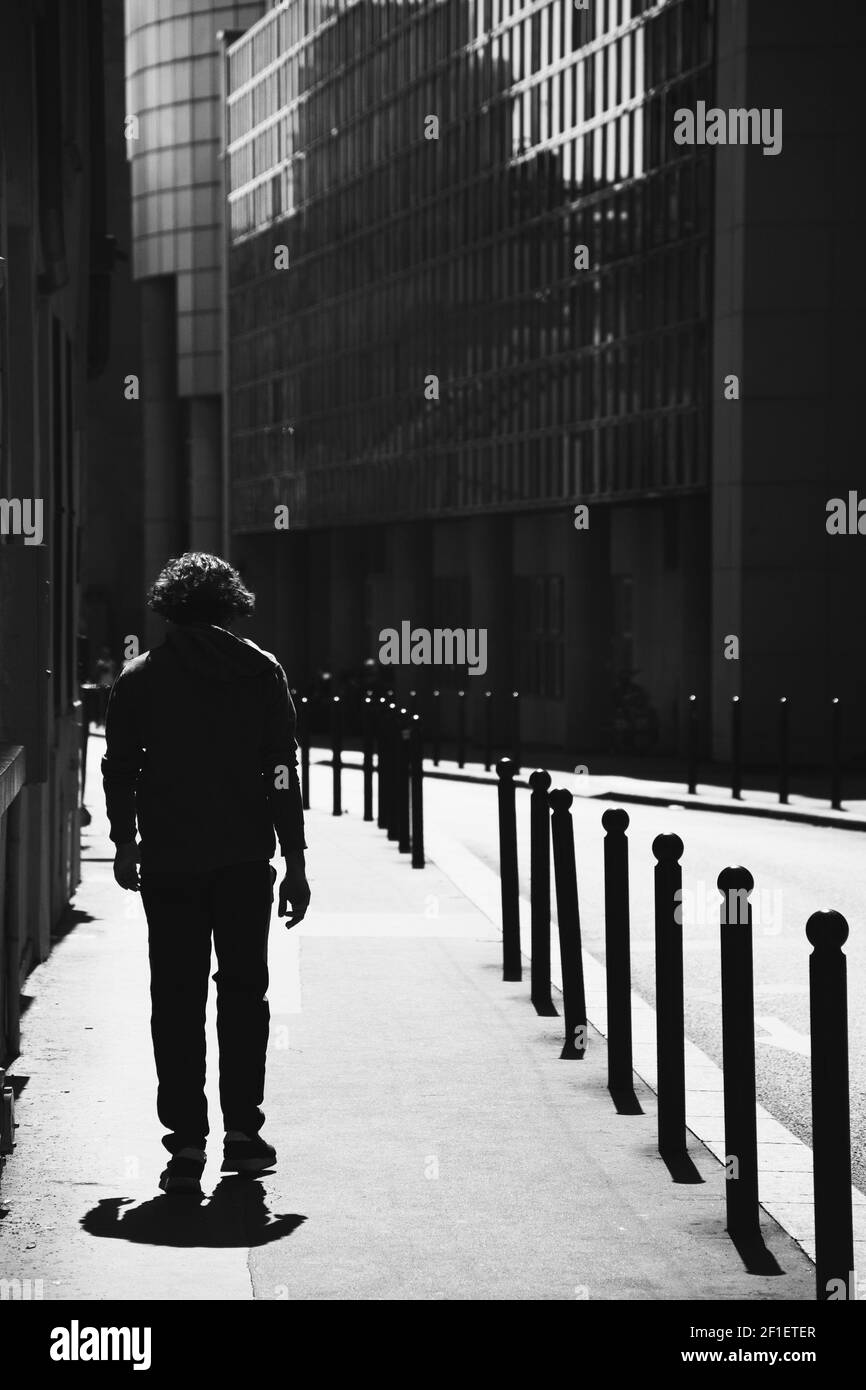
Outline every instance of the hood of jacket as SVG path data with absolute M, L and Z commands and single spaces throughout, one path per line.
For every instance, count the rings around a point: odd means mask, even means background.
M 276 666 L 276 658 L 248 639 L 239 638 L 225 629 L 205 623 L 171 625 L 166 635 L 165 648 L 185 671 L 204 680 L 227 682 L 259 677 Z

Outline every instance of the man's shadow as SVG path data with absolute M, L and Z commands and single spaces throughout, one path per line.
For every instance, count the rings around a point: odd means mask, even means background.
M 138 1243 L 183 1247 L 244 1248 L 266 1244 L 291 1234 L 307 1219 L 301 1214 L 271 1215 L 265 1203 L 265 1193 L 260 1183 L 241 1178 L 222 1178 L 209 1200 L 185 1196 L 161 1195 L 137 1205 L 129 1205 L 134 1199 L 120 1197 L 104 1198 L 82 1218 L 81 1225 L 86 1232 L 97 1237 L 118 1238 Z

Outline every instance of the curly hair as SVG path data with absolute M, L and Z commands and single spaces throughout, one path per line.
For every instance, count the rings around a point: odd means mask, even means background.
M 254 611 L 255 597 L 244 585 L 237 570 L 218 556 L 203 552 L 188 552 L 177 558 L 170 560 L 148 591 L 147 605 L 155 613 L 178 624 L 201 622 L 219 626 L 237 617 L 248 616 Z

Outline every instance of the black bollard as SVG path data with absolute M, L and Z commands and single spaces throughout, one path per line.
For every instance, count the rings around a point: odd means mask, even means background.
M 631 1000 L 629 887 L 627 830 L 630 818 L 624 809 L 607 809 L 601 819 L 606 833 L 604 843 L 605 928 L 605 952 L 608 1038 L 608 1090 L 620 1107 L 634 1101 Z
M 375 711 L 377 754 L 377 827 L 387 829 L 387 761 L 388 757 L 387 742 L 387 702 L 384 696 L 378 698 Z
M 430 704 L 430 730 L 432 762 L 434 766 L 439 766 L 441 751 L 441 710 L 440 693 L 439 689 L 433 689 Z
M 742 708 L 739 696 L 733 696 L 731 704 L 731 783 L 732 799 L 742 800 Z
M 298 741 L 300 745 L 301 757 L 301 774 L 302 806 L 304 810 L 309 810 L 310 804 L 309 793 L 310 771 L 309 728 L 310 710 L 308 697 L 304 696 L 300 698 L 298 729 Z
M 780 804 L 788 804 L 789 800 L 789 708 L 787 697 L 781 697 L 779 703 L 779 726 L 778 731 L 779 753 L 779 769 L 778 792 Z
M 461 689 L 457 693 L 458 698 L 457 715 L 457 761 L 459 769 L 464 769 L 466 757 L 466 691 Z
M 813 1163 L 817 1301 L 857 1298 L 855 1283 L 851 1183 L 851 1156 L 847 1001 L 847 962 L 842 947 L 850 934 L 847 920 L 833 910 L 813 913 L 806 924 L 806 935 L 813 948 L 809 958 Z
M 686 1156 L 683 969 L 682 916 L 682 870 L 679 861 L 683 851 L 683 842 L 675 833 L 656 836 L 652 846 L 657 862 L 655 869 L 655 926 L 658 1114 L 658 1150 L 664 1159 L 676 1163 Z
M 697 699 L 695 694 L 691 694 L 689 698 L 687 728 L 688 785 L 688 794 L 696 794 L 698 773 L 697 768 Z
M 557 1012 L 552 1002 L 550 982 L 550 822 L 548 796 L 551 778 L 545 770 L 536 770 L 530 775 L 529 784 L 532 789 L 530 814 L 531 819 L 530 873 L 531 919 L 531 1001 L 538 1014 L 544 1016 L 555 1016 Z
M 398 849 L 400 853 L 411 853 L 410 815 L 410 772 L 411 768 L 410 749 L 410 721 L 407 709 L 401 706 L 399 713 L 398 730 L 397 759 L 398 763 L 397 806 Z
M 423 869 L 425 864 L 423 813 L 423 733 L 419 714 L 414 714 L 411 721 L 410 732 L 411 821 L 411 839 L 412 865 L 413 869 Z
M 513 691 L 511 699 L 511 739 L 512 759 L 516 773 L 520 771 L 521 757 L 521 733 L 520 700 L 519 691 Z
M 487 773 L 491 771 L 493 759 L 493 709 L 492 692 L 488 690 L 485 694 L 485 757 L 484 768 Z
M 386 774 L 386 822 L 387 838 L 391 841 L 399 839 L 398 817 L 399 813 L 399 767 L 400 761 L 399 738 L 399 718 L 396 705 L 392 700 L 387 707 L 386 737 L 388 750 Z
M 564 788 L 550 791 L 549 802 L 552 810 L 551 823 L 562 980 L 564 1024 L 565 1037 L 561 1058 L 583 1059 L 587 1045 L 587 1024 L 578 892 L 576 872 L 573 825 L 570 809 L 573 799 L 572 793 Z
M 343 721 L 343 711 L 340 697 L 335 695 L 332 699 L 331 716 L 333 804 L 332 815 L 337 816 L 342 815 L 341 794 Z
M 503 981 L 518 981 L 522 980 L 522 965 L 520 939 L 519 893 L 514 777 L 515 767 L 511 759 L 503 758 L 497 764 L 498 790 L 500 878 L 503 949 Z
M 362 711 L 363 731 L 363 800 L 364 804 L 363 819 L 368 822 L 373 821 L 373 778 L 374 756 L 374 712 L 372 698 L 368 696 L 363 701 Z
M 717 884 L 722 900 L 720 912 L 721 960 L 721 981 L 727 1230 L 733 1241 L 760 1241 L 755 1061 L 752 911 L 748 898 L 755 884 L 751 873 L 743 867 L 728 867 L 719 874 Z
M 841 725 L 841 705 L 838 697 L 834 697 L 831 704 L 831 790 L 830 803 L 832 809 L 841 810 L 842 794 L 842 776 L 841 753 L 842 734 Z

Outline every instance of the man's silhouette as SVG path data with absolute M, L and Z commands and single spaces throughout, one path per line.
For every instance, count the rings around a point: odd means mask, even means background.
M 149 933 L 153 1042 L 158 1081 L 157 1111 L 168 1132 L 162 1140 L 172 1157 L 159 1182 L 163 1191 L 199 1193 L 208 1123 L 205 1093 L 205 1013 L 212 937 L 218 964 L 216 975 L 221 1107 L 226 1132 L 222 1172 L 258 1173 L 275 1163 L 276 1153 L 260 1136 L 269 1022 L 267 945 L 274 881 L 275 828 L 286 866 L 279 892 L 279 913 L 290 927 L 303 918 L 311 897 L 305 874 L 303 810 L 296 766 L 296 717 L 284 671 L 274 656 L 227 630 L 235 618 L 251 614 L 255 600 L 232 567 L 214 554 L 188 553 L 168 563 L 150 590 L 147 605 L 169 622 L 164 643 L 126 663 L 115 682 L 109 699 L 102 773 L 115 856 L 114 876 L 123 888 L 141 892 Z

